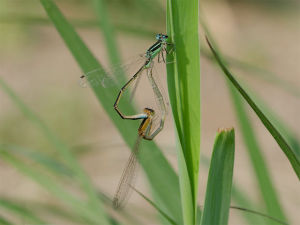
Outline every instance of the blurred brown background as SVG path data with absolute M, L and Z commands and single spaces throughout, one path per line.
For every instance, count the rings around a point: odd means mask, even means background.
M 128 149 L 90 90 L 79 86 L 78 82 L 81 72 L 75 61 L 45 14 L 38 1 L 18 1 L 0 0 L 0 75 L 35 112 L 67 143 L 77 149 L 89 149 L 90 151 L 81 154 L 81 163 L 92 178 L 97 187 L 109 194 L 113 194 L 122 170 L 129 155 Z M 206 1 L 202 3 L 202 9 L 213 34 L 224 53 L 240 60 L 246 61 L 275 73 L 283 80 L 290 82 L 296 87 L 300 87 L 300 69 L 299 65 L 300 47 L 300 24 L 299 7 L 295 1 Z M 202 57 L 201 65 L 202 119 L 202 132 L 201 153 L 210 156 L 216 131 L 219 127 L 235 127 L 237 140 L 234 176 L 234 181 L 255 200 L 259 200 L 257 187 L 252 170 L 241 136 L 224 78 L 219 69 L 206 58 Z M 155 32 L 165 32 L 164 3 L 158 2 L 154 7 L 142 8 L 138 1 L 113 1 L 109 2 L 110 16 L 116 26 L 117 38 L 122 57 L 125 61 L 143 52 L 153 43 Z M 299 221 L 300 199 L 300 184 L 288 161 L 280 149 L 253 112 L 249 110 L 254 125 L 281 201 L 290 220 L 294 225 Z M 299 119 L 300 111 L 300 102 L 298 97 L 269 82 L 262 80 L 251 74 L 238 70 L 234 70 L 256 93 L 261 96 L 289 127 L 300 137 Z M 0 90 L 0 141 L 41 149 L 51 148 L 36 130 L 15 107 L 4 93 Z M 88 1 L 72 0 L 64 0 L 57 3 L 66 16 L 76 25 L 76 29 L 92 51 L 101 62 L 107 63 L 106 50 L 99 27 L 92 22 L 96 20 L 92 6 Z M 0 195 L 40 201 L 54 201 L 51 197 L 32 182 L 0 160 Z M 157 137 L 156 141 L 162 148 L 173 166 L 177 167 L 176 163 L 174 129 L 170 111 L 165 128 Z M 155 224 L 154 210 L 134 193 L 127 209 L 135 209 L 142 206 L 140 218 L 146 224 Z M 199 194 L 199 204 L 203 204 L 207 177 L 207 168 L 201 167 Z M 243 224 L 241 217 L 242 212 L 231 210 L 229 224 Z M 137 187 L 147 194 L 147 184 L 140 174 Z M 162 70 L 160 79 L 167 93 L 165 74 Z M 141 30 L 139 34 L 121 28 L 125 26 Z M 202 47 L 207 49 L 202 30 L 200 34 Z M 140 102 L 150 100 L 138 94 L 137 97 Z

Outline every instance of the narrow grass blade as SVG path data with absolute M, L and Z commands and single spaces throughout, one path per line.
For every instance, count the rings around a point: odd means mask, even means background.
M 240 127 L 243 135 L 243 139 L 246 145 L 247 149 L 259 186 L 259 190 L 266 206 L 267 211 L 269 215 L 273 216 L 286 221 L 286 217 L 283 211 L 275 188 L 271 179 L 271 175 L 268 170 L 266 162 L 262 154 L 262 151 L 259 145 L 257 138 L 255 137 L 255 133 L 251 124 L 249 116 L 247 114 L 244 103 L 238 93 L 230 83 L 229 88 L 239 122 Z
M 105 217 L 101 203 L 97 197 L 97 193 L 94 189 L 89 178 L 82 169 L 74 156 L 68 148 L 47 126 L 35 113 L 31 111 L 13 91 L 8 86 L 4 81 L 0 79 L 0 86 L 3 90 L 10 98 L 13 102 L 28 119 L 37 127 L 49 142 L 58 152 L 65 159 L 68 166 L 73 170 L 76 177 L 79 182 L 89 198 L 90 202 L 89 202 L 91 207 L 90 209 L 95 211 L 97 216 L 99 217 L 99 221 L 103 221 L 105 224 Z
M 47 18 L 32 15 L 24 14 L 11 14 L 7 15 L 0 15 L 0 23 L 9 24 L 21 24 L 35 26 L 33 25 L 41 26 L 52 25 L 52 21 Z M 118 33 L 120 32 L 130 34 L 134 34 L 132 35 L 147 38 L 153 40 L 153 34 L 158 33 L 159 33 L 159 30 L 150 30 L 144 27 L 140 26 L 136 26 L 131 24 L 121 23 L 114 23 L 115 28 Z M 102 22 L 97 20 L 91 19 L 72 19 L 70 21 L 72 25 L 77 27 L 90 29 L 91 28 L 97 28 L 102 26 Z
M 88 205 L 77 199 L 73 196 L 66 190 L 49 176 L 39 171 L 34 168 L 32 168 L 25 163 L 14 156 L 4 149 L 0 149 L 0 154 L 2 159 L 9 163 L 17 169 L 22 173 L 36 182 L 42 187 L 64 202 L 68 205 L 78 214 L 83 216 L 87 220 L 94 224 L 109 224 L 105 219 L 101 219 L 96 211 L 92 211 Z
M 74 175 L 73 171 L 59 161 L 40 151 L 37 151 L 19 146 L 6 144 L 1 144 L 0 142 L 0 148 L 5 149 L 11 153 L 11 154 L 15 154 L 20 156 L 26 158 L 27 161 L 31 161 L 36 163 L 42 166 L 48 170 L 48 171 L 53 173 L 58 176 L 62 176 L 70 177 Z
M 258 207 L 256 203 L 255 205 L 248 196 L 248 194 L 244 191 L 241 190 L 238 186 L 233 183 L 232 188 L 232 199 L 237 205 L 249 208 L 261 210 L 261 207 Z M 243 216 L 245 223 L 250 224 L 248 225 L 259 224 L 265 224 L 263 219 L 254 215 L 248 213 L 244 213 Z
M 115 33 L 114 28 L 110 21 L 108 13 L 108 9 L 106 6 L 106 2 L 103 0 L 93 0 L 94 2 L 95 8 L 97 13 L 99 24 L 101 23 L 100 29 L 101 29 L 105 40 L 105 44 L 109 58 L 111 66 L 112 67 L 115 65 L 120 65 L 121 63 L 120 55 L 119 54 L 116 40 L 115 39 Z M 120 71 L 118 68 L 118 74 L 114 74 L 117 79 L 121 84 L 125 84 L 126 82 L 126 78 L 121 68 L 120 67 Z
M 226 225 L 228 221 L 230 202 L 234 162 L 235 142 L 234 129 L 224 130 L 219 131 L 215 140 L 211 161 L 206 191 L 204 209 L 202 214 L 202 218 L 201 225 Z
M 85 224 L 89 223 L 89 221 L 84 219 L 81 215 L 75 213 L 68 209 L 63 205 L 61 206 L 57 204 L 46 203 L 32 202 L 28 202 L 28 200 L 26 200 L 26 204 L 32 209 L 37 212 L 47 216 L 47 217 L 59 219 L 61 221 L 65 221 L 70 223 L 71 224 Z M 22 200 L 21 203 L 25 203 Z
M 3 225 L 14 225 L 14 224 L 6 219 L 0 215 L 0 224 Z
M 23 220 L 23 219 L 27 222 L 25 223 L 42 224 L 46 224 L 46 222 L 41 218 L 23 205 L 21 205 L 2 197 L 0 197 L 0 208 L 10 212 L 10 214 L 14 215 L 15 218 L 20 218 L 18 219 Z
M 163 217 L 168 221 L 169 221 L 169 223 L 173 225 L 177 225 L 177 223 L 169 216 L 156 204 L 143 194 L 135 188 L 133 186 L 132 188 L 143 198 L 158 211 L 162 216 Z
M 281 219 L 286 220 L 285 216 L 280 203 L 274 186 L 271 179 L 270 174 L 266 166 L 266 163 L 263 156 L 257 140 L 248 115 L 245 108 L 241 98 L 230 82 L 231 81 L 227 80 L 227 84 L 234 104 L 233 104 L 237 115 L 242 132 L 244 141 L 246 145 L 254 170 L 258 183 L 260 188 L 259 189 L 268 213 Z M 210 39 L 213 40 L 214 45 L 217 46 L 202 15 L 201 24 Z M 226 62 L 228 61 L 226 57 Z
M 164 207 L 169 215 L 170 215 L 180 224 L 182 220 L 178 178 L 170 165 L 157 146 L 152 142 L 146 141 L 141 144 L 144 148 L 141 153 L 141 163 L 147 176 L 156 200 Z M 86 46 L 70 24 L 67 21 L 56 6 L 51 0 L 41 0 L 41 2 L 53 23 L 82 70 L 83 72 L 87 72 L 93 69 L 102 67 Z M 135 141 L 137 130 L 136 122 L 121 120 L 113 108 L 113 104 L 120 88 L 116 85 L 108 90 L 100 86 L 92 87 L 96 96 L 111 119 L 130 148 Z M 124 110 L 134 112 L 132 105 L 128 102 L 124 100 Z
M 231 209 L 235 209 L 247 212 L 248 213 L 249 213 L 259 216 L 266 218 L 269 220 L 273 222 L 276 222 L 278 224 L 287 225 L 289 224 L 276 218 L 260 212 L 253 210 L 237 206 L 230 206 Z
M 295 172 L 298 177 L 299 180 L 300 178 L 300 162 L 297 158 L 294 152 L 282 136 L 269 120 L 258 107 L 250 97 L 240 85 L 226 67 L 223 62 L 219 54 L 215 50 L 210 43 L 208 39 L 207 40 L 208 44 L 213 53 L 214 57 L 224 73 L 230 81 L 248 103 L 255 112 L 260 119 L 261 121 L 276 141 L 290 162 Z
M 279 131 L 288 143 L 292 148 L 292 149 L 296 155 L 299 161 L 300 159 L 300 143 L 294 131 L 283 121 L 279 117 L 270 107 L 267 103 L 262 100 L 262 98 L 254 94 L 253 90 L 252 92 L 248 87 L 245 89 L 249 90 L 254 100 L 261 109 L 266 116 L 272 121 L 274 125 Z
M 225 59 L 228 64 L 229 68 L 237 68 L 248 72 L 244 75 L 248 76 L 252 76 L 256 78 L 267 82 L 275 85 L 279 88 L 292 95 L 298 98 L 300 98 L 300 89 L 297 85 L 283 79 L 278 75 L 271 72 L 267 70 L 247 62 L 238 60 L 238 59 L 225 55 L 224 56 Z M 209 53 L 207 49 L 202 49 L 201 54 L 202 55 L 208 59 L 213 59 L 213 54 Z
M 299 87 L 282 79 L 278 76 L 264 69 L 260 68 L 256 66 L 239 60 L 225 55 L 224 57 L 229 66 L 234 66 L 234 67 L 249 71 L 250 72 L 254 74 L 252 75 L 258 75 L 257 78 L 262 79 L 269 82 L 274 84 L 297 97 L 300 97 L 300 92 Z M 204 16 L 202 10 L 200 10 L 200 21 L 201 25 L 209 39 L 216 48 L 216 44 L 211 34 Z M 202 54 L 207 57 L 211 59 L 213 56 L 204 49 L 202 49 Z
M 180 152 L 178 155 L 179 170 L 181 186 L 181 195 L 183 208 L 184 224 L 195 224 L 197 215 L 197 203 L 198 179 L 199 165 L 200 143 L 200 52 L 198 32 L 198 0 L 190 1 L 169 1 L 167 5 L 167 16 L 168 32 L 170 39 L 175 45 L 175 54 L 168 57 L 171 62 L 175 58 L 175 63 L 167 67 L 169 93 L 176 127 L 181 146 Z

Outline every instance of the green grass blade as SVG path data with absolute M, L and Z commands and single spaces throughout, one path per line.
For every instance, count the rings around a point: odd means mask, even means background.
M 258 207 L 248 198 L 247 194 L 243 191 L 234 183 L 232 185 L 232 199 L 236 204 L 240 206 L 254 209 L 258 209 Z M 246 213 L 242 215 L 244 216 L 245 222 L 249 224 L 249 225 L 258 224 L 263 224 L 263 221 L 259 218 L 250 214 Z M 199 165 L 203 165 L 206 167 L 204 168 L 209 168 L 210 162 L 209 158 L 208 158 L 203 155 L 201 155 L 201 164 Z
M 68 166 L 74 171 L 76 176 L 89 198 L 90 202 L 91 209 L 96 211 L 100 221 L 104 221 L 105 217 L 101 203 L 97 197 L 97 193 L 94 189 L 89 178 L 82 169 L 72 153 L 65 145 L 47 126 L 36 114 L 29 109 L 13 91 L 8 86 L 0 77 L 0 86 L 3 90 L 10 98 L 13 102 L 28 119 L 36 126 L 47 139 L 52 146 L 57 150 L 59 154 L 61 154 L 66 161 Z
M 25 223 L 43 224 L 46 224 L 46 222 L 41 218 L 23 205 L 18 204 L 5 198 L 0 197 L 0 208 L 5 209 L 5 210 L 10 212 L 10 214 L 13 214 L 15 218 L 23 219 L 27 222 Z
M 62 176 L 70 177 L 74 175 L 73 171 L 61 162 L 46 154 L 40 151 L 34 151 L 34 150 L 15 145 L 5 144 L 0 143 L 0 148 L 5 149 L 6 149 L 10 152 L 26 158 L 27 161 L 32 161 L 40 165 L 41 165 L 48 170 L 48 171 L 53 173 L 58 176 Z
M 141 152 L 141 163 L 147 176 L 156 200 L 157 200 L 165 211 L 180 224 L 182 223 L 182 215 L 181 210 L 178 179 L 174 171 L 168 162 L 154 142 L 144 141 L 142 145 L 144 149 Z M 102 67 L 86 46 L 70 24 L 68 22 L 53 2 L 49 0 L 41 0 L 42 4 L 56 28 L 84 73 L 96 68 L 100 68 Z M 107 90 L 101 86 L 92 87 L 95 94 L 99 101 L 126 142 L 130 148 L 134 144 L 137 133 L 137 125 L 131 121 L 123 121 L 117 114 L 113 108 L 113 104 L 120 88 L 116 85 Z M 130 102 L 124 101 L 124 110 L 135 111 L 130 103 Z M 96 79 L 100 74 L 95 74 Z
M 88 205 L 77 199 L 73 196 L 66 190 L 54 180 L 49 176 L 39 171 L 34 168 L 32 168 L 25 163 L 14 156 L 9 152 L 2 148 L 1 147 L 0 152 L 2 159 L 9 163 L 17 169 L 22 173 L 33 180 L 45 189 L 58 198 L 63 201 L 71 207 L 77 214 L 81 215 L 93 224 L 110 224 L 106 220 L 98 216 L 99 212 L 92 211 Z
M 169 216 L 156 204 L 143 194 L 139 191 L 137 189 L 133 188 L 139 195 L 143 198 L 158 211 L 161 215 L 163 217 L 171 224 L 173 225 L 177 225 L 177 223 Z
M 14 225 L 14 224 L 6 219 L 0 215 L 0 225 Z
M 237 206 L 230 206 L 231 209 L 234 209 L 247 212 L 248 213 L 250 213 L 254 215 L 260 216 L 260 217 L 268 219 L 269 221 L 276 222 L 276 224 L 288 225 L 289 224 L 285 222 L 280 220 L 279 219 L 263 213 L 253 210 Z
M 268 105 L 267 103 L 262 100 L 259 96 L 255 95 L 253 91 L 251 91 L 251 95 L 252 95 L 254 100 L 264 113 L 266 115 L 272 120 L 274 125 L 279 131 L 292 148 L 298 159 L 299 161 L 300 159 L 300 143 L 296 135 L 287 124 L 282 121 Z M 245 88 L 250 91 L 249 87 Z
M 110 21 L 108 13 L 108 9 L 106 6 L 106 2 L 103 0 L 93 0 L 95 7 L 98 16 L 99 24 L 101 23 L 100 27 L 105 40 L 105 44 L 109 58 L 111 66 L 112 67 L 116 65 L 121 65 L 121 61 L 118 50 L 117 44 L 114 33 L 115 33 L 114 28 Z M 118 74 L 114 74 L 118 81 L 122 84 L 126 83 L 126 78 L 123 71 L 119 67 L 120 71 Z
M 203 209 L 201 225 L 224 225 L 228 223 L 229 209 L 230 205 L 232 182 L 234 162 L 235 140 L 234 129 L 220 131 L 217 134 L 214 145 L 211 161 L 209 172 L 208 181 L 206 191 L 204 209 Z
M 267 211 L 270 215 L 277 216 L 281 219 L 286 220 L 285 216 L 280 203 L 274 186 L 271 179 L 270 174 L 267 167 L 263 156 L 253 129 L 248 115 L 244 106 L 241 98 L 230 82 L 227 80 L 228 87 L 234 104 L 233 104 L 238 118 L 240 127 L 242 132 L 244 141 L 246 145 L 256 177 L 260 188 L 259 189 L 265 205 L 266 205 Z M 201 22 L 202 26 L 209 37 L 213 42 L 215 46 L 217 46 L 207 26 L 205 21 L 202 16 Z M 228 61 L 226 57 L 226 62 Z M 271 222 L 270 220 L 266 222 Z
M 211 159 L 207 184 L 205 198 L 205 202 L 203 211 L 202 216 L 201 225 L 212 225 L 210 224 L 219 225 L 224 225 L 228 223 L 228 219 L 230 203 L 233 172 L 234 158 L 234 145 L 235 147 L 234 129 L 228 130 L 223 130 L 219 132 L 215 140 L 214 147 Z
M 274 138 L 286 156 L 290 162 L 295 172 L 298 177 L 299 180 L 300 178 L 300 162 L 297 158 L 294 152 L 282 136 L 269 120 L 258 107 L 250 97 L 240 85 L 226 67 L 223 62 L 219 54 L 219 53 L 216 52 L 207 39 L 209 46 L 211 49 L 217 62 L 221 68 L 224 73 L 230 81 L 248 103 L 255 112 L 261 121 L 268 130 L 270 133 Z
M 56 205 L 49 203 L 45 203 L 32 202 L 28 202 L 28 200 L 26 200 L 26 204 L 31 208 L 37 212 L 50 217 L 51 218 L 61 219 L 62 221 L 66 221 L 71 223 L 69 224 L 86 224 L 90 221 L 85 220 L 82 216 L 67 209 L 66 208 L 63 204 L 62 206 L 56 204 Z
M 9 24 L 17 24 L 34 26 L 35 25 L 39 26 L 52 25 L 52 22 L 47 18 L 32 15 L 24 14 L 11 14 L 11 13 L 7 15 L 0 15 L 0 23 Z M 118 32 L 129 33 L 127 34 L 132 34 L 135 36 L 143 37 L 149 39 L 153 40 L 153 34 L 158 33 L 159 33 L 159 30 L 151 30 L 141 26 L 137 26 L 132 24 L 120 23 L 114 23 L 115 30 Z M 74 26 L 82 28 L 97 28 L 102 26 L 102 22 L 94 19 L 73 19 L 69 22 Z
M 182 150 L 178 155 L 179 171 L 180 169 L 181 194 L 183 209 L 184 220 L 185 224 L 195 224 L 196 220 L 198 182 L 200 143 L 200 52 L 198 30 L 198 0 L 190 1 L 176 1 L 168 1 L 167 12 L 168 33 L 171 41 L 175 44 L 175 63 L 167 67 L 169 93 L 175 122 Z M 174 61 L 172 56 L 168 56 L 168 61 Z
M 256 203 L 255 205 L 250 199 L 246 193 L 241 190 L 238 186 L 233 183 L 232 188 L 232 199 L 236 204 L 240 206 L 249 208 L 254 209 L 261 209 L 259 206 L 258 208 Z M 257 224 L 265 224 L 263 219 L 254 215 L 247 213 L 243 213 L 243 217 L 245 222 L 250 225 Z
M 238 60 L 238 59 L 225 55 L 224 56 L 225 59 L 228 64 L 229 68 L 237 68 L 242 70 L 247 71 L 246 76 L 252 76 L 256 78 L 267 82 L 277 86 L 279 88 L 280 88 L 286 92 L 298 98 L 300 97 L 300 87 L 299 87 L 293 83 L 290 82 L 283 79 L 278 75 L 271 72 L 267 70 L 247 62 Z M 206 49 L 202 49 L 201 54 L 205 57 L 210 60 L 213 59 L 213 55 Z
M 283 211 L 274 185 L 271 179 L 271 175 L 267 167 L 267 164 L 262 154 L 262 151 L 255 136 L 255 133 L 251 124 L 249 116 L 247 114 L 244 103 L 236 90 L 229 83 L 230 87 L 229 88 L 239 122 L 240 127 L 243 135 L 243 141 L 245 142 L 247 149 L 258 183 L 260 192 L 266 206 L 267 211 L 269 215 L 273 216 L 286 221 L 286 217 Z

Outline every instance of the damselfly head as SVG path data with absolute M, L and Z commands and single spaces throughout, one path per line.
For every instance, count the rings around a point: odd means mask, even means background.
M 156 39 L 162 41 L 166 41 L 168 39 L 168 35 L 163 34 L 159 33 L 161 34 L 156 34 Z

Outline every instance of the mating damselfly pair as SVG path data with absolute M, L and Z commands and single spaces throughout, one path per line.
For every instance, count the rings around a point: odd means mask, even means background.
M 141 67 L 137 71 L 125 84 L 120 90 L 114 103 L 114 108 L 122 119 L 135 120 L 142 120 L 142 121 L 138 129 L 138 137 L 128 161 L 122 175 L 115 195 L 113 201 L 113 206 L 116 208 L 120 208 L 124 206 L 131 190 L 132 190 L 132 183 L 135 176 L 139 146 L 142 139 L 151 140 L 163 129 L 166 113 L 166 102 L 159 87 L 158 88 L 157 82 L 153 76 L 153 70 L 154 60 L 157 56 L 157 62 L 167 62 L 164 54 L 168 54 L 175 49 L 174 48 L 173 44 L 168 42 L 168 36 L 163 34 L 156 34 L 156 42 L 148 49 L 144 55 L 145 60 Z M 119 104 L 124 92 L 134 83 L 137 85 L 139 80 L 144 72 L 145 72 L 153 90 L 154 96 L 159 108 L 159 113 L 157 112 L 153 109 L 148 107 L 144 108 L 142 113 L 133 115 L 125 115 L 119 108 Z M 111 82 L 109 77 L 97 78 L 93 81 L 88 79 L 89 72 L 85 75 L 81 76 L 81 79 L 87 79 L 91 85 L 101 85 L 104 87 L 108 86 Z M 157 113 L 159 114 L 160 120 L 158 126 L 154 127 L 154 122 Z M 85 85 L 84 81 L 80 83 Z

